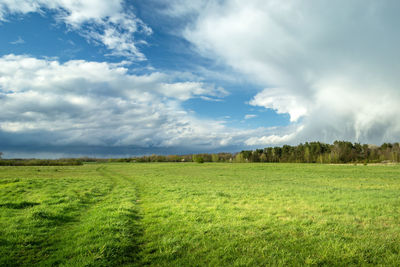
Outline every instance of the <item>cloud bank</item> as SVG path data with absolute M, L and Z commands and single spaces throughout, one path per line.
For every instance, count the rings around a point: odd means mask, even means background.
M 400 42 L 398 31 L 400 21 L 397 14 L 400 9 L 400 3 L 396 1 L 313 1 L 291 1 L 263 0 L 233 1 L 203 1 L 201 8 L 196 11 L 195 20 L 189 23 L 182 35 L 195 46 L 198 53 L 230 66 L 264 89 L 250 99 L 249 104 L 275 110 L 276 112 L 289 114 L 293 130 L 282 135 L 267 135 L 248 139 L 247 144 L 264 145 L 301 142 L 313 140 L 328 142 L 338 139 L 380 144 L 385 141 L 398 141 L 400 134 L 400 87 L 400 63 L 398 49 Z M 193 7 L 183 9 L 181 0 L 172 2 L 167 12 L 174 16 L 193 13 Z
M 226 128 L 223 121 L 197 119 L 195 115 L 182 109 L 181 103 L 191 98 L 204 97 L 211 99 L 219 99 L 227 94 L 222 88 L 200 82 L 175 82 L 173 76 L 158 72 L 145 75 L 132 75 L 123 65 L 103 62 L 93 62 L 81 60 L 73 60 L 61 63 L 55 60 L 41 59 L 18 55 L 7 55 L 0 58 L 0 132 L 3 142 L 13 142 L 13 146 L 47 146 L 50 151 L 52 146 L 120 147 L 130 146 L 144 148 L 181 147 L 184 152 L 185 148 L 206 150 L 240 143 L 249 133 Z

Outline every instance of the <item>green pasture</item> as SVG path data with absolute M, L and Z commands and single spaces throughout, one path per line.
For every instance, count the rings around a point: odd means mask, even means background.
M 110 164 L 86 164 L 82 166 L 0 167 L 0 266 L 48 266 L 52 265 L 75 266 L 261 266 L 269 265 L 294 266 L 305 265 L 369 265 L 400 266 L 400 165 L 348 165 L 245 163 L 241 164 L 217 163 L 124 163 Z

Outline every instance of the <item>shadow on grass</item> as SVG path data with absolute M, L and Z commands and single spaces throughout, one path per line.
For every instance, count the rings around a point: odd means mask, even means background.
M 43 223 L 50 226 L 58 226 L 71 222 L 76 221 L 76 218 L 73 216 L 69 216 L 65 214 L 63 214 L 55 213 L 43 210 L 39 210 L 32 213 L 32 217 L 37 220 L 38 220 L 39 224 L 43 224 Z
M 0 204 L 0 207 L 3 207 L 11 209 L 23 209 L 32 207 L 38 205 L 40 205 L 40 203 L 33 202 L 29 202 L 23 201 L 25 202 L 11 203 L 4 203 Z
M 124 253 L 125 255 L 129 255 L 127 259 L 129 259 L 129 262 L 133 262 L 139 264 L 142 262 L 141 254 L 144 231 L 142 224 L 141 225 L 142 216 L 139 215 L 137 210 L 133 210 L 127 215 L 129 219 L 130 225 L 129 223 L 130 226 L 128 230 L 130 242 L 131 242 L 129 246 L 126 247 Z

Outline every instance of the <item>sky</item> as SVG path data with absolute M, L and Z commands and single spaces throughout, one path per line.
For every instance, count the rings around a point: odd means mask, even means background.
M 89 156 L 94 157 L 122 157 L 152 154 L 177 154 L 227 152 L 316 141 L 328 143 L 338 140 L 375 144 L 400 141 L 400 33 L 400 1 L 350 0 L 322 1 L 236 0 L 145 0 L 0 0 L 0 149 L 7 158 L 24 157 L 52 158 Z

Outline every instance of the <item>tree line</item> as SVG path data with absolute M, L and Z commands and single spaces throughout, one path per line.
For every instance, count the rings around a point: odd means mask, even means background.
M 344 141 L 336 141 L 332 144 L 328 144 L 319 142 L 310 142 L 302 143 L 296 146 L 287 145 L 263 148 L 265 149 L 246 150 L 236 153 L 217 153 L 211 154 L 207 153 L 187 155 L 155 155 L 127 158 L 103 160 L 110 162 L 208 162 L 230 162 L 234 163 L 257 162 L 262 162 L 303 163 L 370 163 L 393 162 L 400 162 L 400 147 L 399 143 L 385 143 L 380 146 L 356 143 Z
M 78 159 L 47 159 L 1 159 L 0 157 L 0 166 L 74 166 L 81 165 L 83 164 L 82 160 Z
M 319 142 L 308 142 L 294 146 L 288 145 L 269 147 L 262 149 L 246 150 L 236 153 L 210 153 L 179 155 L 147 155 L 143 156 L 111 159 L 82 157 L 84 158 L 70 159 L 44 160 L 40 159 L 1 159 L 2 154 L 0 151 L 0 166 L 17 166 L 30 165 L 55 166 L 80 165 L 84 162 L 96 162 L 100 163 L 113 162 L 135 162 L 139 163 L 154 162 L 196 162 L 200 163 L 207 162 L 229 162 L 234 163 L 257 162 L 262 162 L 303 163 L 370 163 L 393 162 L 400 162 L 400 147 L 399 143 L 385 143 L 380 146 L 348 142 L 346 141 L 336 141 L 332 144 L 328 144 Z
M 399 143 L 385 143 L 380 146 L 356 143 L 344 141 L 336 141 L 332 144 L 327 144 L 319 142 L 313 142 L 302 144 L 296 146 L 284 145 L 281 147 L 270 147 L 261 149 L 242 151 L 235 155 L 235 162 L 276 162 L 299 163 L 370 163 L 393 162 L 400 162 L 400 148 Z

